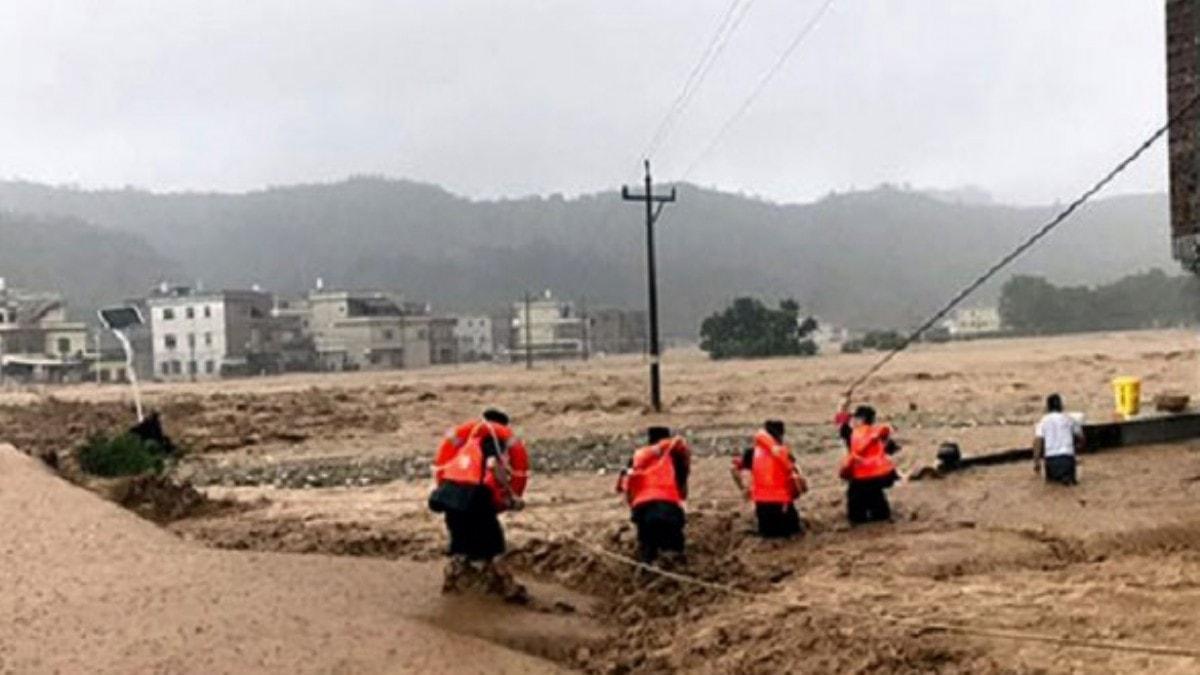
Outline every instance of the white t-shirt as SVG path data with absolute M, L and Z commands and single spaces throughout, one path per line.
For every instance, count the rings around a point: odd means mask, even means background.
M 1044 440 L 1044 457 L 1075 455 L 1075 437 L 1082 434 L 1081 424 L 1069 415 L 1059 412 L 1053 412 L 1045 415 L 1035 426 L 1035 436 Z

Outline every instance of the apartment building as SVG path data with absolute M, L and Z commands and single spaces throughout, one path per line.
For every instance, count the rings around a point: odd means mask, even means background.
M 272 321 L 273 298 L 268 294 L 252 290 L 231 290 L 207 292 L 186 287 L 161 287 L 158 293 L 146 299 L 152 346 L 154 378 L 165 381 L 181 381 L 214 379 L 224 376 L 257 374 L 274 371 L 272 365 L 278 353 L 274 340 Z
M 308 328 L 313 336 L 319 367 L 323 370 L 378 370 L 422 367 L 431 364 L 431 318 L 426 314 L 416 314 L 413 306 L 407 305 L 394 294 L 378 291 L 333 291 L 317 290 L 308 295 Z

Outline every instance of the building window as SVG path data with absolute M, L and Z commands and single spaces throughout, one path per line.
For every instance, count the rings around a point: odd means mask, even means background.
M 203 309 L 203 316 L 206 318 L 211 318 L 211 307 L 206 305 Z
M 418 330 L 417 337 L 418 340 L 426 340 L 428 336 L 427 330 L 423 328 Z
M 161 365 L 161 371 L 162 375 L 166 376 L 171 374 L 171 366 L 170 362 L 164 361 Z
M 210 360 L 205 361 L 205 373 L 210 374 L 214 374 L 215 366 L 214 361 Z
M 193 360 L 188 362 L 188 371 L 190 375 L 196 375 L 198 372 L 198 365 L 196 361 Z
M 383 340 L 388 341 L 394 340 L 394 332 L 389 329 L 383 331 Z
M 69 338 L 58 338 L 57 343 L 58 353 L 62 355 L 70 354 L 71 350 L 71 343 Z
M 177 347 L 177 343 L 176 336 L 172 334 L 168 334 L 164 336 L 164 347 L 169 350 L 173 350 Z
M 204 335 L 204 341 L 206 346 L 212 346 L 212 333 L 207 331 Z
M 171 362 L 172 364 L 172 372 L 175 374 L 182 374 L 182 369 L 181 362 L 177 360 Z
M 194 333 L 192 334 L 188 334 L 187 339 L 189 348 L 194 349 L 196 345 L 196 337 Z
M 195 319 L 195 312 L 194 307 L 188 306 L 185 311 L 186 317 L 188 319 Z
M 162 311 L 162 316 L 163 320 L 174 320 L 175 316 L 173 308 L 164 308 Z

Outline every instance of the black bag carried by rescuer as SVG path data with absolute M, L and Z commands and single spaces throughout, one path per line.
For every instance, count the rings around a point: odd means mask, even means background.
M 435 513 L 456 512 L 462 513 L 470 510 L 474 491 L 478 489 L 477 487 L 458 484 L 446 481 L 439 485 L 431 492 L 428 502 L 429 509 Z

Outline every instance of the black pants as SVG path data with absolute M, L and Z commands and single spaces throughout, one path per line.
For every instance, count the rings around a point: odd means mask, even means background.
M 793 536 L 803 531 L 797 510 L 793 502 L 787 503 L 756 503 L 755 507 L 759 534 L 765 538 L 784 538 Z
M 894 475 L 888 477 L 859 480 L 853 479 L 849 481 L 847 491 L 847 513 L 849 521 L 854 524 L 891 520 L 891 509 L 885 492 L 894 482 Z
M 491 499 L 491 491 L 481 486 L 455 486 L 471 492 L 465 498 L 466 509 L 445 510 L 445 520 L 450 539 L 449 554 L 453 556 L 465 556 L 468 560 L 481 561 L 488 561 L 504 553 L 506 549 L 504 534 L 497 513 Z
M 685 545 L 684 529 L 686 522 L 684 511 L 679 505 L 668 502 L 655 501 L 642 504 L 632 510 L 632 519 L 636 526 L 639 546 L 639 559 L 643 562 L 649 563 L 654 561 L 660 552 L 666 551 L 683 553 Z
M 1045 479 L 1049 483 L 1059 483 L 1065 485 L 1073 485 L 1077 483 L 1076 457 L 1072 455 L 1045 457 L 1044 462 Z

